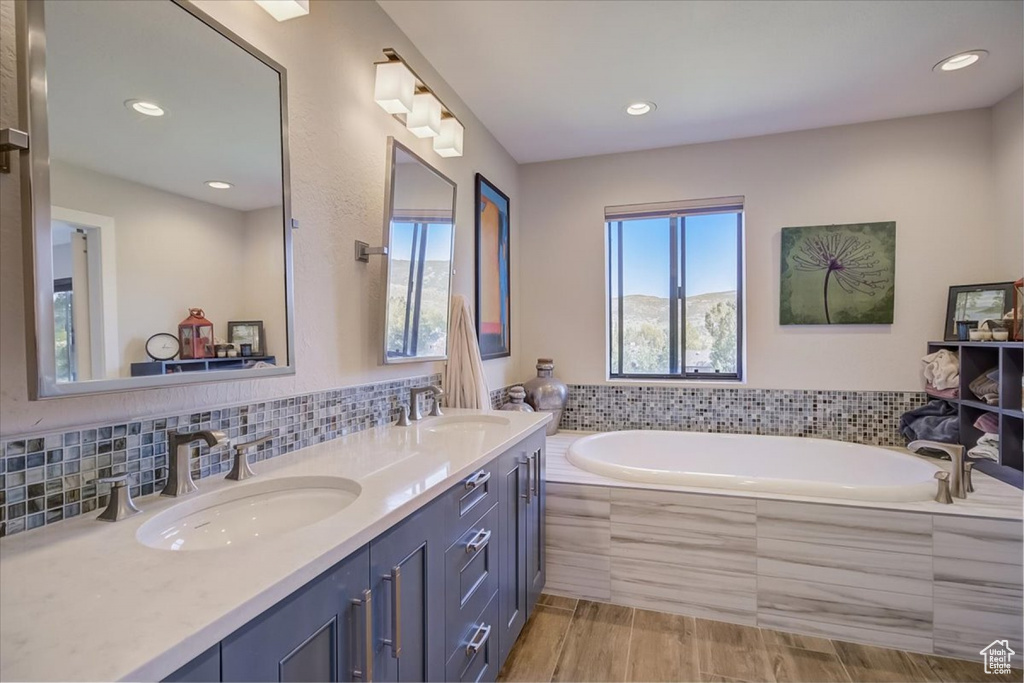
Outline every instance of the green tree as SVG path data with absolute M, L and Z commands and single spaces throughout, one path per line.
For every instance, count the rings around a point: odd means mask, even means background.
M 736 372 L 737 351 L 737 307 L 735 301 L 727 301 L 718 303 L 705 314 L 705 327 L 711 340 L 711 361 L 714 368 L 721 372 Z

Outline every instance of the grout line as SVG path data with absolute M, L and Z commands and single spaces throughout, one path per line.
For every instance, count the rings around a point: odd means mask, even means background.
M 635 622 L 636 608 L 631 608 L 631 617 L 629 634 L 627 642 L 627 646 L 624 676 L 623 681 L 628 680 L 630 659 L 631 655 L 631 646 Z
M 854 680 L 840 654 L 839 649 L 835 647 L 835 641 L 831 639 L 828 640 L 832 645 L 835 655 L 836 659 L 839 663 L 843 671 L 846 675 L 849 681 L 854 681 Z
M 575 606 L 571 612 L 569 624 L 567 625 L 554 660 L 554 665 L 547 679 L 549 683 L 554 680 L 554 676 L 558 669 L 559 664 L 564 650 L 565 644 L 568 639 L 575 620 L 576 612 Z M 578 607 L 579 603 L 579 599 L 577 599 L 576 607 Z M 566 612 L 570 610 L 562 610 Z

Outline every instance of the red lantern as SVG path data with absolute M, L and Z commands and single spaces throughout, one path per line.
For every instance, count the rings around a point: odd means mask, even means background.
M 215 357 L 213 323 L 204 317 L 204 311 L 199 308 L 189 308 L 189 317 L 179 324 L 178 331 L 181 349 L 180 354 L 181 359 L 198 359 Z

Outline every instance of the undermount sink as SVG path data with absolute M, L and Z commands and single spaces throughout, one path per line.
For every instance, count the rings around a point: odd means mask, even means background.
M 480 432 L 490 428 L 507 426 L 511 424 L 509 419 L 503 417 L 487 415 L 455 415 L 432 418 L 423 427 L 427 432 L 440 433 Z
M 160 550 L 202 550 L 230 547 L 284 534 L 320 521 L 342 510 L 357 499 L 361 491 L 360 485 L 352 480 L 336 477 L 287 477 L 232 486 L 217 492 L 188 499 L 156 515 L 137 530 L 136 537 L 141 544 Z

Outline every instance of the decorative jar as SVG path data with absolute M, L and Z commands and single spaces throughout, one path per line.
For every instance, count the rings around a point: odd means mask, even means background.
M 566 384 L 553 376 L 554 363 L 553 359 L 539 358 L 536 366 L 537 377 L 528 381 L 523 385 L 526 392 L 526 402 L 538 412 L 551 412 L 553 416 L 553 421 L 547 425 L 546 433 L 550 436 L 557 433 L 561 417 L 568 400 L 568 388 Z

